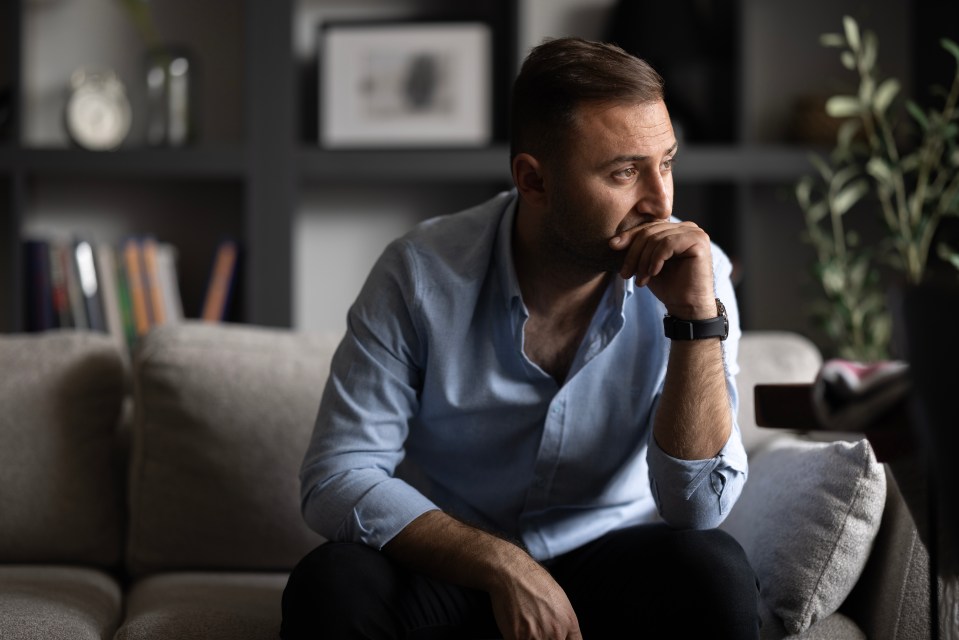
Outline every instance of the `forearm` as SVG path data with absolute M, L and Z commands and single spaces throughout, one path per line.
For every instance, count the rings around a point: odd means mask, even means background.
M 467 587 L 490 591 L 499 588 L 510 572 L 536 563 L 524 550 L 508 541 L 462 522 L 437 509 L 425 513 L 413 521 L 382 548 L 384 552 L 400 563 L 416 571 L 440 580 Z
M 717 338 L 692 341 L 672 341 L 664 386 L 654 424 L 654 436 L 661 449 L 672 457 L 687 460 L 702 460 L 716 457 L 728 440 L 732 427 L 732 416 L 723 360 L 722 344 Z
M 402 564 L 437 579 L 467 587 L 484 590 L 489 593 L 493 613 L 500 631 L 507 640 L 519 640 L 525 638 L 567 638 L 571 640 L 581 640 L 575 613 L 566 595 L 549 573 L 521 548 L 503 539 L 465 524 L 439 511 L 430 511 L 417 518 L 384 546 L 383 551 Z

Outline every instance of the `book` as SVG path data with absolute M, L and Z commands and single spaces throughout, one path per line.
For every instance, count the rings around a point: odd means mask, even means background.
M 128 341 L 121 311 L 118 265 L 115 248 L 110 243 L 98 243 L 94 248 L 94 261 L 100 287 L 102 305 L 104 314 L 104 323 L 107 331 L 121 348 L 122 353 L 127 354 Z
M 164 292 L 161 284 L 157 252 L 157 241 L 151 237 L 145 237 L 140 242 L 140 256 L 142 260 L 142 271 L 144 291 L 149 311 L 149 326 L 154 326 L 167 323 L 167 305 L 164 300 Z
M 224 320 L 233 289 L 236 274 L 238 259 L 238 244 L 232 240 L 225 240 L 220 242 L 215 253 L 201 314 L 202 320 L 209 322 L 218 322 Z
M 86 326 L 91 330 L 105 332 L 107 329 L 103 314 L 102 302 L 98 276 L 96 271 L 93 248 L 87 240 L 78 240 L 73 244 L 72 249 L 77 278 L 79 285 L 78 289 L 85 315 Z
M 184 318 L 184 314 L 179 284 L 177 265 L 178 255 L 176 247 L 169 243 L 160 242 L 157 246 L 156 254 L 160 284 L 162 288 L 166 319 L 170 322 L 181 322 Z
M 26 330 L 34 332 L 44 331 L 55 327 L 52 291 L 50 273 L 50 247 L 48 241 L 36 239 L 24 240 L 23 247 L 23 266 L 26 279 L 25 293 L 24 318 Z
M 68 290 L 66 265 L 62 254 L 64 248 L 61 244 L 54 242 L 48 243 L 49 261 L 49 295 L 51 299 L 53 327 L 64 328 L 74 327 L 73 311 L 69 297 Z
M 142 267 L 143 263 L 140 244 L 136 238 L 129 238 L 124 241 L 122 251 L 125 282 L 129 297 L 134 329 L 136 337 L 142 337 L 149 331 L 151 324 L 151 319 Z
M 57 260 L 65 281 L 67 296 L 69 302 L 71 322 L 63 326 L 65 328 L 88 329 L 89 325 L 77 267 L 73 257 L 73 252 L 69 243 L 59 241 L 51 243 L 55 250 Z

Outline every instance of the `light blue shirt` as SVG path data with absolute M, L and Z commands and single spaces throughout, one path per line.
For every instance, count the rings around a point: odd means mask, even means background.
M 380 549 L 417 516 L 435 508 L 522 543 L 539 561 L 570 551 L 616 528 L 659 520 L 684 529 L 717 527 L 736 500 L 746 479 L 747 463 L 738 426 L 717 457 L 698 461 L 677 460 L 662 452 L 650 434 L 664 380 L 669 344 L 663 333 L 664 307 L 647 289 L 613 276 L 562 386 L 524 355 L 524 324 L 528 316 L 513 267 L 511 244 L 517 197 L 513 190 L 465 212 L 429 220 L 387 247 L 348 314 L 348 330 L 336 352 L 301 473 L 303 513 L 308 524 L 327 539 L 361 542 Z M 728 257 L 713 246 L 716 292 L 727 308 L 731 333 L 723 344 L 726 376 L 733 416 L 738 403 L 734 380 L 740 332 Z

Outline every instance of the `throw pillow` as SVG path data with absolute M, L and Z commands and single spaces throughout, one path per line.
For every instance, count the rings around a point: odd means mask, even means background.
M 749 478 L 738 501 L 722 527 L 740 542 L 760 580 L 762 597 L 790 633 L 797 634 L 836 611 L 857 581 L 865 565 L 878 530 L 885 502 L 886 480 L 883 466 L 877 462 L 868 441 L 821 443 L 791 439 L 777 442 L 750 462 Z

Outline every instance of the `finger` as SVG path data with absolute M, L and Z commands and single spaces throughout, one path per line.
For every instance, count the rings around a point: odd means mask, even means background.
M 637 237 L 630 249 L 630 253 L 626 261 L 632 274 L 636 275 L 639 286 L 645 286 L 651 278 L 658 275 L 666 261 L 674 256 L 676 243 L 675 239 L 684 232 L 673 226 L 651 229 Z

